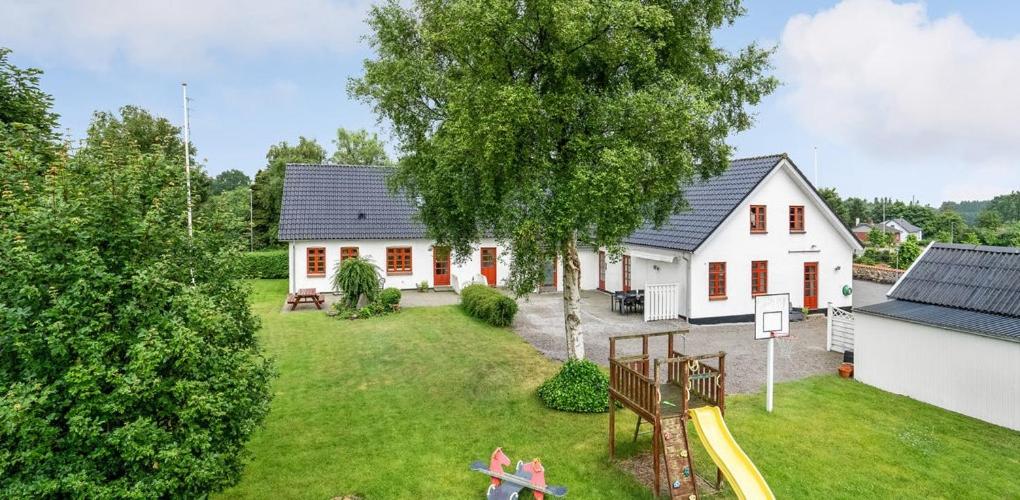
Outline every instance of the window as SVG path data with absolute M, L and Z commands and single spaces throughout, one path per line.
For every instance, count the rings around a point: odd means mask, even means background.
M 751 290 L 752 296 L 764 294 L 768 293 L 768 261 L 752 261 L 751 266 Z
M 726 299 L 726 262 L 711 262 L 709 265 L 709 296 L 710 300 Z
M 790 232 L 804 232 L 804 206 L 789 206 L 789 226 Z
M 310 247 L 306 249 L 306 260 L 307 276 L 314 277 L 321 277 L 325 276 L 325 248 L 321 247 Z
M 751 205 L 750 210 L 750 231 L 753 233 L 762 233 L 766 232 L 766 206 L 762 205 Z
M 412 251 L 411 247 L 392 247 L 387 249 L 386 269 L 388 274 L 410 274 L 412 271 Z
M 351 258 L 357 258 L 359 255 L 359 247 L 341 247 L 340 251 L 341 257 L 341 262 Z

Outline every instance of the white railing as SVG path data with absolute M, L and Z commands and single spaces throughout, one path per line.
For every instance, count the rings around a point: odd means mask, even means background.
M 649 321 L 669 319 L 676 319 L 679 315 L 680 285 L 677 282 L 668 284 L 649 284 L 645 286 L 644 299 L 644 320 Z
M 827 310 L 827 350 L 838 352 L 853 351 L 854 347 L 854 314 L 833 306 L 830 301 Z

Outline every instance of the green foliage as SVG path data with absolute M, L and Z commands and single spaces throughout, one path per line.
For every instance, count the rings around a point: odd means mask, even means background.
M 471 0 L 403 3 L 393 0 L 373 8 L 368 21 L 374 58 L 365 62 L 364 77 L 350 81 L 350 93 L 367 102 L 391 125 L 403 152 L 394 185 L 421 202 L 420 216 L 435 241 L 452 246 L 456 254 L 467 255 L 484 234 L 506 243 L 513 256 L 507 283 L 516 294 L 527 294 L 543 281 L 545 261 L 566 252 L 568 262 L 577 258 L 572 241 L 613 248 L 645 222 L 661 223 L 686 205 L 680 187 L 692 178 L 717 174 L 726 168 L 733 149 L 724 142 L 730 134 L 751 126 L 750 106 L 774 90 L 778 82 L 767 75 L 770 52 L 751 45 L 733 54 L 714 45 L 712 33 L 744 14 L 738 3 L 727 0 L 695 2 L 594 1 L 588 0 L 523 2 L 506 9 Z
M 419 292 L 425 292 L 429 290 L 429 284 L 427 280 L 422 280 L 422 281 L 418 283 L 416 287 Z
M 882 227 L 874 227 L 869 231 L 867 245 L 873 247 L 886 247 L 890 245 L 892 241 L 892 237 L 889 233 L 890 230 Z
M 268 251 L 247 252 L 240 254 L 240 264 L 239 277 L 254 279 L 285 279 L 289 277 L 289 262 L 287 250 L 270 250 Z
M 326 151 L 313 139 L 308 139 L 302 136 L 296 145 L 291 145 L 284 141 L 271 146 L 266 155 L 267 166 L 257 173 L 254 180 L 252 197 L 255 240 L 255 247 L 260 249 L 276 245 L 278 241 L 278 227 L 280 215 L 285 167 L 287 163 L 322 163 L 326 157 Z
M 341 294 L 341 300 L 347 308 L 351 308 L 357 305 L 359 299 L 363 294 L 369 303 L 375 302 L 381 288 L 378 268 L 368 259 L 360 257 L 346 259 L 336 265 L 332 281 L 333 289 Z
M 854 219 L 850 218 L 846 206 L 840 197 L 837 190 L 834 188 L 819 188 L 818 192 L 821 198 L 825 201 L 828 206 L 844 225 L 849 226 L 853 225 Z
M 10 49 L 0 47 L 0 124 L 5 126 L 17 124 L 24 127 L 30 127 L 47 141 L 55 138 L 54 130 L 57 125 L 58 115 L 52 111 L 52 97 L 40 89 L 39 82 L 42 71 L 34 68 L 22 69 L 9 62 Z
M 390 310 L 396 310 L 399 306 L 402 295 L 401 291 L 397 288 L 391 287 L 386 287 L 379 295 L 379 302 L 381 303 Z
M 547 407 L 558 410 L 580 413 L 599 413 L 606 412 L 609 406 L 608 397 L 609 380 L 606 374 L 593 362 L 582 359 L 567 361 L 557 374 L 542 384 L 538 390 L 538 395 Z
M 212 179 L 210 190 L 212 195 L 216 195 L 224 192 L 243 188 L 247 196 L 248 189 L 251 183 L 251 179 L 242 171 L 235 169 L 231 169 L 222 172 Z
M 390 161 L 386 153 L 384 144 L 375 133 L 370 134 L 365 130 L 349 131 L 342 127 L 337 130 L 337 137 L 332 141 L 337 149 L 330 159 L 334 163 L 344 165 L 389 165 Z
M 922 249 L 918 241 L 914 235 L 909 235 L 906 240 L 904 240 L 898 249 L 899 254 L 897 258 L 897 267 L 901 269 L 906 269 L 917 259 L 920 254 Z
M 269 411 L 271 369 L 256 336 L 259 322 L 249 309 L 248 290 L 239 280 L 236 249 L 218 230 L 222 211 L 197 212 L 193 239 L 188 237 L 185 221 L 185 193 L 181 165 L 161 147 L 149 147 L 119 131 L 125 123 L 109 116 L 97 116 L 84 147 L 70 157 L 62 153 L 51 163 L 23 150 L 0 156 L 0 180 L 5 184 L 0 200 L 0 405 L 0 498 L 200 498 L 238 482 L 243 468 L 245 444 Z M 6 185 L 14 172 L 47 171 L 29 190 Z
M 495 289 L 483 284 L 473 284 L 461 289 L 461 305 L 467 313 L 494 326 L 500 327 L 509 326 L 512 322 L 518 308 L 516 301 Z

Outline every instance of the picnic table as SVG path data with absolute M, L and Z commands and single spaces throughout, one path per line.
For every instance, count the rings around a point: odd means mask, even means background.
M 326 303 L 323 295 L 317 292 L 316 288 L 303 288 L 294 293 L 288 295 L 287 304 L 290 304 L 292 310 L 296 309 L 299 304 L 304 302 L 313 303 L 317 309 L 321 309 L 322 304 Z
M 643 311 L 644 299 L 644 289 L 639 290 L 619 291 L 613 293 L 611 299 L 611 310 L 617 310 L 621 314 L 635 311 L 640 307 Z

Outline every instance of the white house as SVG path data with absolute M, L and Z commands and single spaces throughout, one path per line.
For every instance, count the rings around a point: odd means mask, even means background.
M 890 301 L 857 308 L 854 331 L 855 377 L 864 383 L 1012 429 L 1020 430 L 1020 274 L 1020 248 L 935 243 L 931 245 L 889 291 Z
M 661 228 L 643 227 L 626 239 L 623 254 L 618 260 L 598 249 L 580 249 L 581 288 L 620 291 L 663 285 L 674 288 L 675 315 L 699 323 L 751 321 L 755 294 L 789 293 L 793 305 L 821 311 L 830 302 L 838 307 L 851 308 L 852 260 L 854 252 L 863 250 L 858 240 L 840 222 L 786 154 L 734 160 L 725 173 L 684 187 L 690 209 L 672 216 Z M 510 258 L 495 241 L 483 241 L 462 265 L 453 264 L 425 238 L 424 228 L 413 220 L 414 208 L 406 200 L 390 195 L 385 186 L 386 168 L 325 165 L 287 165 L 279 238 L 290 243 L 290 290 L 309 287 L 328 289 L 328 278 L 339 259 L 353 252 L 373 258 L 384 271 L 387 285 L 410 289 L 423 280 L 438 287 L 450 283 L 450 275 L 465 279 L 482 271 L 495 286 L 504 282 Z M 561 266 L 558 262 L 549 266 L 545 285 L 561 291 Z
M 908 236 L 913 236 L 918 240 L 923 240 L 923 231 L 918 227 L 903 218 L 895 218 L 885 221 L 883 224 L 898 235 L 897 241 L 901 242 L 906 240 Z

